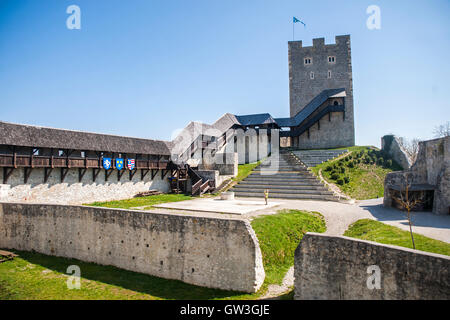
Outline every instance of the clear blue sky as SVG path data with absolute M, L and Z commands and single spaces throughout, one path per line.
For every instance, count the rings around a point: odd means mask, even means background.
M 380 136 L 391 132 L 409 138 L 432 138 L 433 127 L 450 120 L 450 103 L 447 96 L 450 91 L 450 0 L 412 1 L 408 0 L 366 1 L 220 0 L 189 1 L 121 0 L 0 0 L 0 120 L 21 123 L 158 139 L 170 139 L 174 130 L 182 128 L 191 120 L 212 123 L 225 112 L 244 114 L 268 112 L 277 117 L 289 116 L 287 41 L 292 40 L 292 17 L 296 16 L 307 24 L 306 28 L 296 24 L 296 40 L 303 40 L 305 45 L 312 45 L 312 38 L 325 37 L 326 43 L 334 42 L 334 35 L 351 34 L 354 84 L 356 143 L 360 145 L 380 145 Z M 73 3 L 81 7 L 81 30 L 66 29 L 66 8 Z M 368 30 L 366 9 L 371 3 L 381 7 L 381 30 Z

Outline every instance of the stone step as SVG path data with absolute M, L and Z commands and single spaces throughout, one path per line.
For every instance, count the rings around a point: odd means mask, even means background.
M 269 198 L 271 194 L 281 194 L 302 195 L 306 195 L 325 196 L 333 196 L 333 193 L 329 191 L 304 190 L 288 190 L 272 189 L 268 188 L 269 190 Z M 235 192 L 235 196 L 243 193 L 249 194 L 250 193 L 255 193 L 259 195 L 264 195 L 264 190 L 256 190 L 252 191 L 250 190 L 232 189 L 231 191 Z
M 264 190 L 269 189 L 269 192 L 275 192 L 298 193 L 306 193 L 325 194 L 332 195 L 332 192 L 323 187 L 319 187 L 303 186 L 299 187 L 287 186 L 255 186 L 235 185 L 232 190 L 242 192 L 264 192 Z
M 313 200 L 334 201 L 338 201 L 337 197 L 326 195 L 304 194 L 300 194 L 278 193 L 274 193 L 270 194 L 269 192 L 269 199 L 281 199 L 304 200 Z M 235 193 L 235 196 L 240 197 L 253 197 L 264 198 L 264 193 L 250 193 L 238 192 L 240 193 Z
M 259 190 L 271 189 L 271 188 L 279 190 L 310 190 L 325 191 L 329 191 L 328 189 L 321 185 L 302 185 L 298 186 L 292 185 L 263 185 L 243 184 L 238 184 L 234 186 L 233 187 L 233 188 L 247 190 L 252 190 L 250 189 Z
M 250 181 L 244 180 L 239 183 L 239 185 L 243 185 L 262 186 L 296 186 L 323 186 L 318 180 L 316 181 L 288 181 L 260 180 L 256 180 Z

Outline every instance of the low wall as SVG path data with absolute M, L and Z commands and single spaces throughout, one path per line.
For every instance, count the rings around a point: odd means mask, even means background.
M 161 180 L 161 171 L 158 172 L 152 180 L 150 171 L 141 181 L 141 173 L 139 169 L 135 174 L 130 182 L 129 172 L 124 172 L 119 182 L 118 179 L 118 171 L 114 170 L 106 182 L 105 170 L 101 169 L 94 183 L 93 178 L 93 169 L 87 169 L 80 183 L 78 169 L 69 169 L 63 183 L 61 183 L 61 173 L 59 169 L 54 169 L 51 173 L 47 182 L 43 183 L 44 175 L 44 168 L 35 168 L 31 173 L 27 183 L 24 185 L 24 170 L 20 168 L 14 171 L 8 180 L 8 184 L 0 184 L 0 201 L 11 202 L 15 201 L 20 202 L 31 202 L 63 204 L 79 204 L 100 201 L 119 200 L 133 197 L 135 194 L 153 189 L 163 192 L 167 192 L 171 189 L 168 180 L 168 174 Z M 0 181 L 3 181 L 3 170 L 0 170 Z
M 295 294 L 294 299 L 424 299 L 450 299 L 450 256 L 427 253 L 395 246 L 387 245 L 345 237 L 330 236 L 314 233 L 306 233 L 295 252 L 295 264 L 294 269 L 295 283 Z M 375 288 L 369 289 L 367 283 L 376 284 L 373 279 L 369 279 L 373 274 L 372 270 L 368 271 L 368 266 L 377 265 L 380 271 L 380 289 Z
M 265 276 L 260 248 L 255 234 L 248 221 L 153 213 L 115 209 L 75 206 L 28 204 L 0 203 L 0 248 L 34 251 L 49 255 L 65 257 L 112 266 L 169 279 L 176 279 L 191 284 L 214 288 L 247 292 L 255 292 L 262 285 Z

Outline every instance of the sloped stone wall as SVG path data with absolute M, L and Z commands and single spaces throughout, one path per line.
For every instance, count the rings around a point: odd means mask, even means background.
M 128 270 L 152 275 L 168 279 L 174 279 L 199 286 L 247 292 L 256 292 L 263 282 L 265 276 L 260 248 L 255 234 L 248 221 L 225 219 L 196 217 L 187 215 L 161 214 L 138 211 L 77 206 L 26 204 L 0 203 L 0 248 L 34 251 L 48 255 L 75 258 L 83 261 L 114 266 Z

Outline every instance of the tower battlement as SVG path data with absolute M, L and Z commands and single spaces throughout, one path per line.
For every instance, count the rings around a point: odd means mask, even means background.
M 328 47 L 340 45 L 346 45 L 349 43 L 350 39 L 350 35 L 338 35 L 340 36 L 335 36 L 335 43 L 325 44 L 325 38 L 314 38 L 313 41 L 313 45 L 311 46 L 305 46 L 303 47 L 303 43 L 302 40 L 294 41 L 288 41 L 289 47 L 296 48 L 305 48 L 324 47 Z

